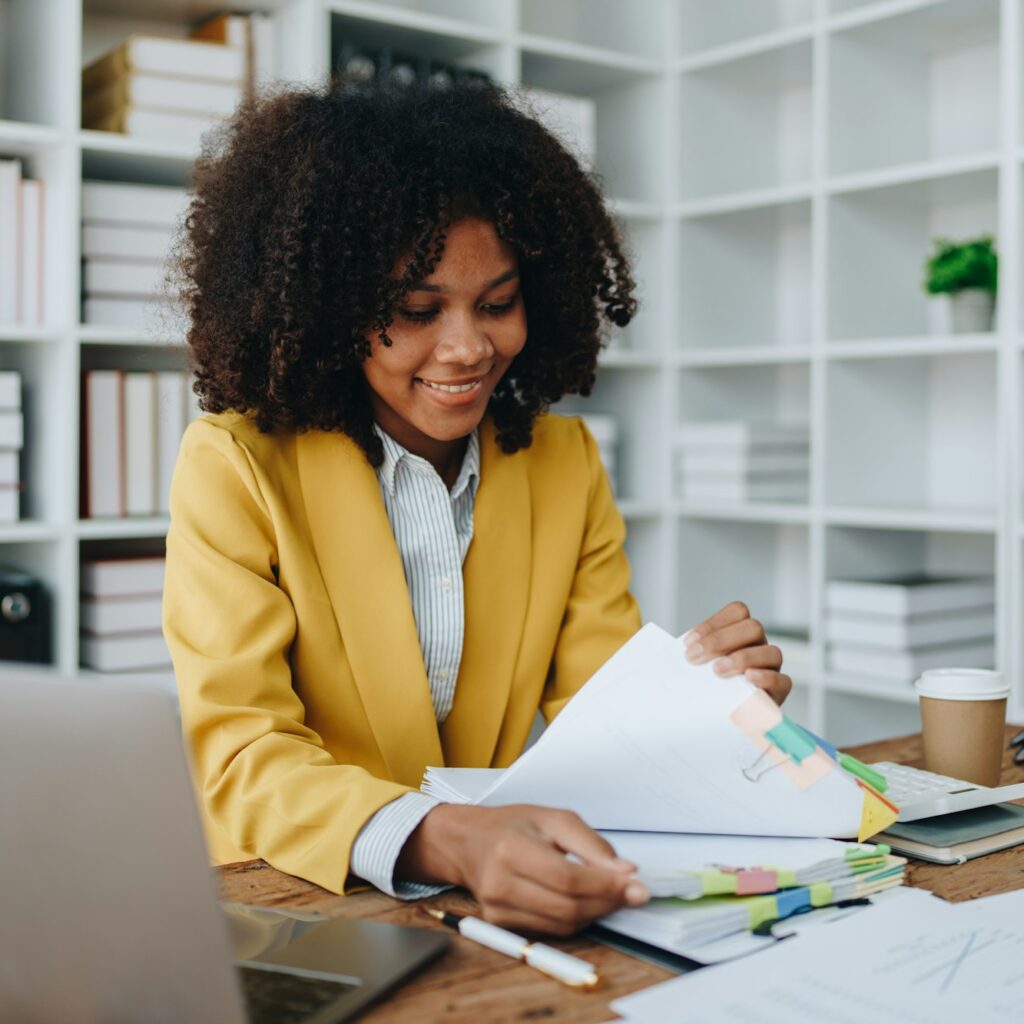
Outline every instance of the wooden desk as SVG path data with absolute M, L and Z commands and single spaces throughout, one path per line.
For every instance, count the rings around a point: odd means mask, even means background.
M 608 1002 L 631 992 L 674 976 L 670 972 L 587 940 L 572 940 L 556 944 L 597 964 L 605 980 L 605 988 L 593 993 L 577 993 L 547 979 L 543 974 L 452 934 L 452 950 L 361 1019 L 371 1022 L 463 1022 L 469 1024 L 534 1021 L 553 1021 L 595 1024 L 615 1019 Z M 274 869 L 259 860 L 220 867 L 219 880 L 221 899 L 267 906 L 302 908 L 332 916 L 363 918 L 424 927 L 442 927 L 424 917 L 415 904 L 401 903 L 375 891 L 343 898 Z M 1018 847 L 956 866 L 939 866 L 910 861 L 906 876 L 910 885 L 925 888 L 953 901 L 1024 888 L 1024 847 Z M 854 748 L 850 752 L 866 761 L 889 760 L 921 766 L 921 737 L 914 735 Z M 465 893 L 448 893 L 424 902 L 460 913 L 473 913 L 475 904 Z M 1014 766 L 1008 751 L 1004 759 L 1003 782 L 1024 782 L 1024 767 Z M 1007 727 L 1008 739 L 1018 727 Z

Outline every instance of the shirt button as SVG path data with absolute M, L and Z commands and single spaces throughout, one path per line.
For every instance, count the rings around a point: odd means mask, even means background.
M 441 682 L 447 682 L 450 677 L 450 672 L 447 670 L 442 670 L 437 673 L 436 678 Z
M 446 591 L 452 591 L 453 585 L 451 578 L 446 577 L 441 579 L 440 584 L 441 588 Z

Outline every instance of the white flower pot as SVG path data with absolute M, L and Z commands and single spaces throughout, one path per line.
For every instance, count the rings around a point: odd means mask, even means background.
M 992 331 L 995 305 L 995 296 L 992 292 L 978 288 L 969 288 L 950 294 L 953 333 L 978 333 Z

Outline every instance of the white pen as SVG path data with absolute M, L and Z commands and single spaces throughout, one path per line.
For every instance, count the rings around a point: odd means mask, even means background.
M 477 918 L 458 915 L 436 909 L 423 907 L 424 912 L 472 940 L 515 959 L 521 960 L 569 986 L 582 989 L 592 989 L 600 983 L 600 977 L 594 965 L 542 943 L 531 942 L 523 937 Z

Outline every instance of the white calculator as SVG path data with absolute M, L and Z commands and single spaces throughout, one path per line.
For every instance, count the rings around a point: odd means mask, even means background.
M 869 765 L 885 776 L 888 786 L 885 796 L 900 807 L 899 822 L 908 822 L 930 817 L 1024 798 L 1024 783 L 992 788 L 907 766 L 885 761 Z

